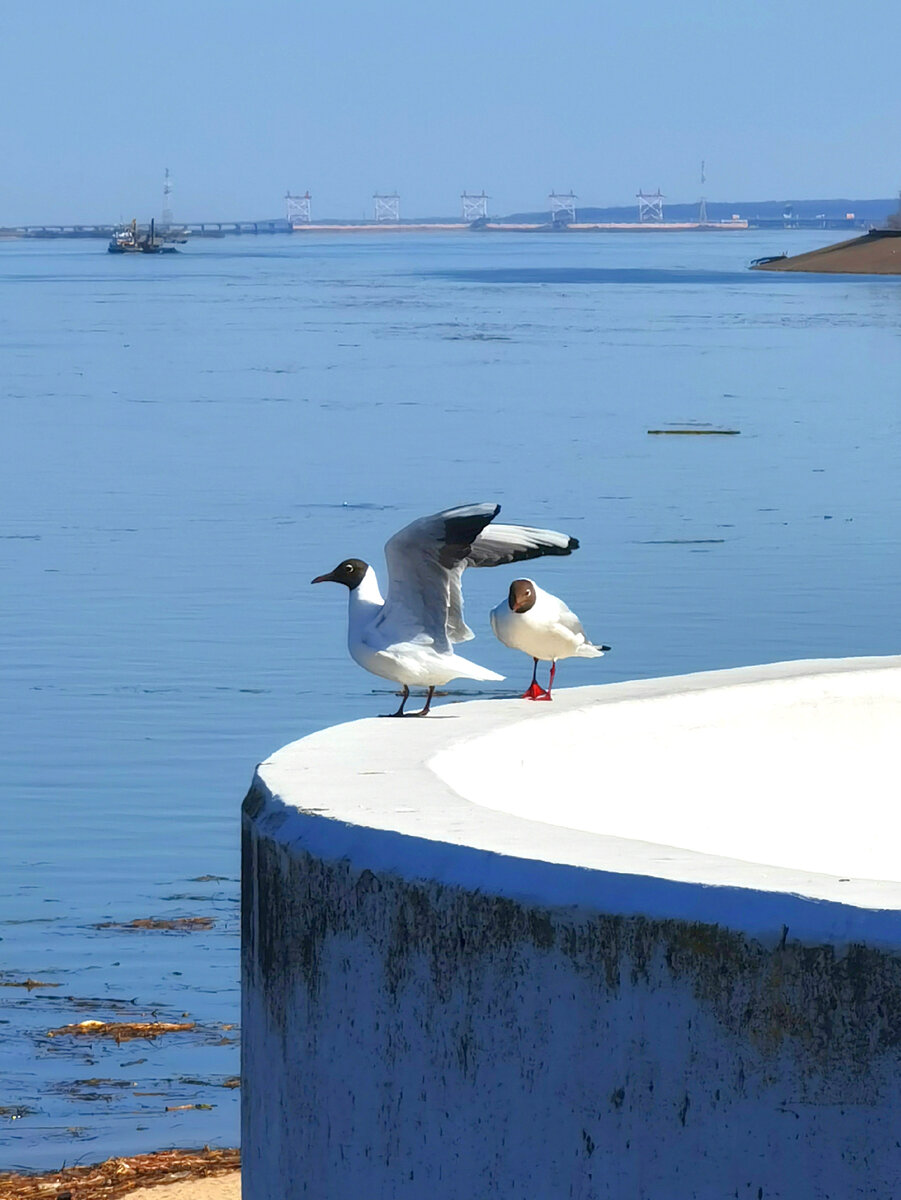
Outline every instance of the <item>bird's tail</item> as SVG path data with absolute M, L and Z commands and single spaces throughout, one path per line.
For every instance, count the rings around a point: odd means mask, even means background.
M 585 643 L 576 650 L 576 656 L 583 657 L 591 657 L 591 658 L 603 656 L 605 652 L 612 648 L 606 645 L 593 645 L 589 643 Z
M 483 681 L 502 681 L 505 677 L 455 654 L 454 661 L 457 677 Z

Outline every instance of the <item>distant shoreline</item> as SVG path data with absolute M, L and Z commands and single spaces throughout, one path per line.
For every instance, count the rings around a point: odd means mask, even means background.
M 750 227 L 746 220 L 715 222 L 620 222 L 598 223 L 578 222 L 555 226 L 548 223 L 488 222 L 475 227 L 462 223 L 361 223 L 339 225 L 306 223 L 293 225 L 291 232 L 303 234 L 316 233 L 435 233 L 456 232 L 475 233 L 546 232 L 650 232 L 746 230 Z
M 376 220 L 372 217 L 342 219 L 320 215 L 300 222 L 294 212 L 292 218 L 176 220 L 173 226 L 189 230 L 193 236 L 222 236 L 227 234 L 271 234 L 295 231 L 336 232 L 402 231 L 459 232 L 473 229 L 533 231 L 666 229 L 670 228 L 711 229 L 732 228 L 737 221 L 758 230 L 809 229 L 863 229 L 882 225 L 898 206 L 898 198 L 845 198 L 777 200 L 664 202 L 662 208 L 663 221 L 638 221 L 637 205 L 579 205 L 573 196 L 572 221 L 562 221 L 560 214 L 545 210 L 520 210 L 500 215 L 485 215 L 473 223 L 458 215 Z M 0 240 L 28 237 L 76 237 L 109 236 L 119 227 L 108 220 L 79 223 L 71 220 L 22 222 L 0 228 Z M 310 218 L 309 207 L 303 216 Z

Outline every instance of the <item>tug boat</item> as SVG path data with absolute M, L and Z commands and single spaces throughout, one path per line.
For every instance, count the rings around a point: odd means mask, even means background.
M 116 232 L 108 244 L 108 252 L 116 254 L 135 253 L 177 253 L 176 242 L 183 243 L 187 240 L 183 231 L 167 231 L 164 236 L 156 236 L 155 221 L 151 219 L 149 230 L 143 232 L 138 228 L 136 220 Z

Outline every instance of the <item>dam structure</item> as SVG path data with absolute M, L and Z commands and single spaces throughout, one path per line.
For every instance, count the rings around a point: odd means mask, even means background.
M 244 805 L 242 882 L 243 1193 L 260 1200 L 521 1198 L 599 1200 L 823 1199 L 895 1195 L 901 1171 L 896 1119 L 901 1101 L 901 879 L 895 745 L 901 705 L 901 657 L 802 661 L 563 690 L 548 705 L 501 699 L 442 705 L 426 721 L 363 720 L 325 730 L 282 748 L 258 767 Z

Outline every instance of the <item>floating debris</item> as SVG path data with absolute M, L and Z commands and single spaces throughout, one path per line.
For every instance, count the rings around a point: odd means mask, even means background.
M 739 435 L 741 431 L 736 429 L 689 428 L 673 428 L 671 429 L 650 429 L 646 432 L 650 435 L 697 435 L 720 436 L 732 436 Z
M 239 1077 L 228 1077 L 223 1080 L 207 1079 L 191 1077 L 181 1077 L 176 1081 L 184 1086 L 217 1087 L 221 1087 L 229 1089 L 235 1089 L 239 1088 L 241 1082 Z
M 197 1110 L 211 1110 L 217 1106 L 207 1103 L 190 1103 L 178 1105 L 168 1105 L 164 1108 L 166 1112 Z
M 101 1006 L 109 1010 L 134 1013 L 135 999 L 107 997 L 99 997 L 68 995 L 48 995 L 41 997 L 44 1002 L 53 1004 L 70 1006 L 80 1011 L 85 1010 L 95 1010 Z
M 88 1102 L 97 1101 L 111 1102 L 115 1093 L 135 1089 L 136 1083 L 131 1080 L 121 1080 L 95 1077 L 91 1078 L 62 1081 L 48 1085 L 47 1090 L 51 1093 L 65 1096 L 71 1100 Z
M 483 332 L 461 332 L 443 335 L 445 340 L 466 340 L 482 342 L 508 342 L 513 340 L 509 335 L 495 334 Z
M 162 918 L 146 918 L 136 919 L 126 922 L 117 922 L 113 921 L 98 923 L 93 927 L 101 929 L 137 930 L 198 931 L 212 928 L 215 922 L 213 917 L 203 916 L 166 919 Z
M 199 1150 L 171 1150 L 125 1158 L 113 1158 L 96 1165 L 70 1167 L 39 1175 L 0 1172 L 0 1195 L 6 1200 L 60 1200 L 64 1197 L 81 1200 L 117 1200 L 138 1188 L 149 1187 L 190 1179 L 196 1179 L 237 1171 L 241 1165 L 239 1149 L 205 1149 Z
M 23 1105 L 12 1105 L 10 1106 L 0 1106 L 0 1118 L 4 1118 L 10 1120 L 18 1120 L 30 1115 L 33 1115 L 35 1110 L 29 1108 Z
M 61 986 L 60 983 L 41 981 L 30 978 L 23 980 L 0 980 L 0 987 L 23 987 L 29 990 L 40 988 L 53 988 Z
M 220 898 L 215 896 L 186 893 L 174 893 L 160 898 L 166 902 L 174 902 L 209 903 L 215 901 Z M 237 896 L 227 898 L 236 904 L 238 900 Z
M 47 1037 L 70 1036 L 109 1037 L 118 1042 L 144 1038 L 152 1038 L 169 1033 L 194 1031 L 196 1022 L 179 1023 L 163 1022 L 107 1022 L 95 1020 L 87 1020 L 82 1022 L 61 1027 L 47 1032 Z

